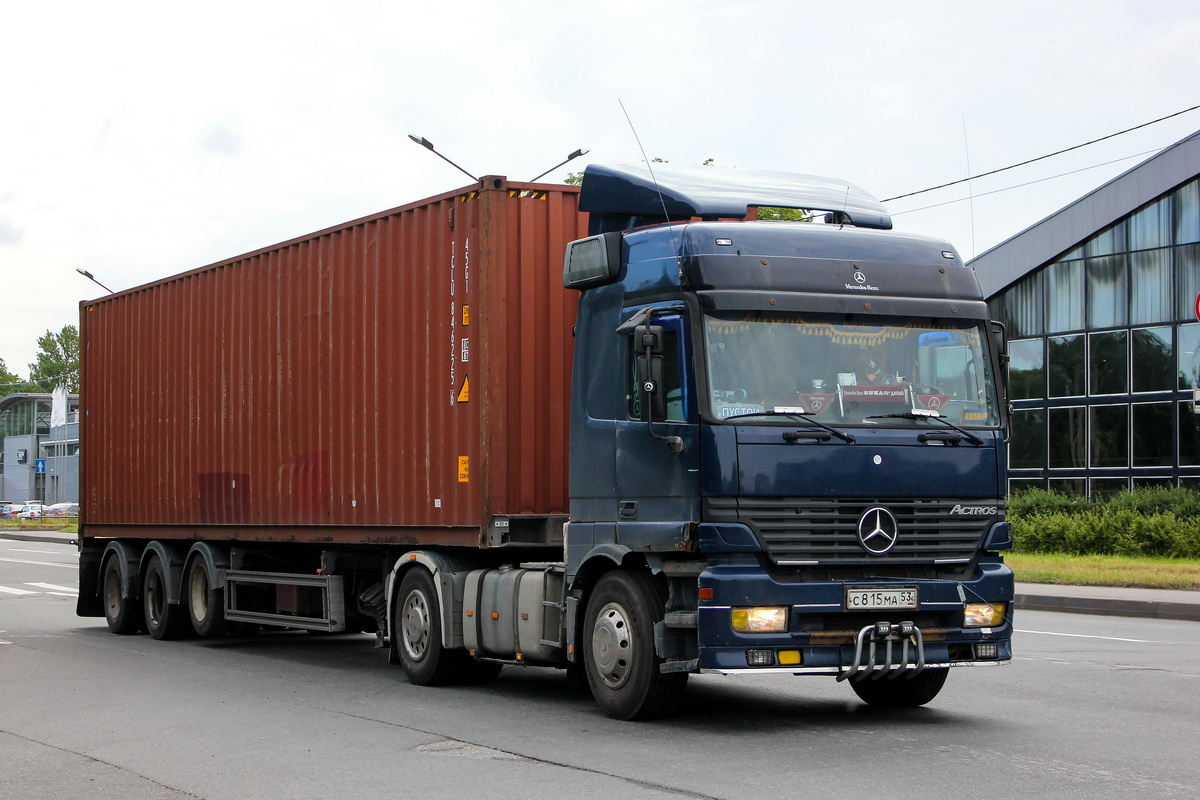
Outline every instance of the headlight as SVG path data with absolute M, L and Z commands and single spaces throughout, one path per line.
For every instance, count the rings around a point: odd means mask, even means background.
M 742 633 L 774 633 L 787 632 L 787 607 L 753 607 L 751 608 L 737 608 L 731 609 L 731 623 L 733 630 Z
M 964 611 L 964 628 L 993 627 L 1002 625 L 1005 619 L 1006 603 L 972 603 L 966 605 Z

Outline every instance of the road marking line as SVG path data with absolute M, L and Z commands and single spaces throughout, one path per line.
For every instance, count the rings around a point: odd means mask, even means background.
M 69 568 L 73 570 L 78 569 L 78 564 L 67 564 L 55 562 L 48 562 L 28 560 L 4 558 L 0 558 L 0 562 L 37 565 Z
M 1128 638 L 1077 634 L 1017 629 L 1015 631 L 1019 633 L 1024 633 L 1045 635 L 1066 637 L 1096 639 L 1136 643 L 1161 643 L 1151 640 L 1145 640 Z
M 5 552 L 19 552 L 41 554 L 61 555 L 61 551 L 52 551 L 36 550 L 16 548 L 6 548 Z
M 7 587 L 5 586 L 0 586 L 0 592 L 19 596 L 26 595 L 37 594 L 37 592 Z
M 25 585 L 53 591 L 73 593 L 78 595 L 78 590 L 73 588 L 47 583 L 42 583 L 26 582 Z

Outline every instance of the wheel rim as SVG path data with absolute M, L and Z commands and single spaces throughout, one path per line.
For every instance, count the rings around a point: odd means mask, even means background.
M 403 646 L 408 657 L 414 661 L 422 660 L 428 651 L 430 643 L 430 613 L 428 601 L 421 590 L 412 590 L 405 599 L 401 618 Z
M 203 567 L 198 564 L 192 569 L 189 584 L 189 606 L 194 621 L 203 622 L 209 615 L 209 585 L 206 572 Z
M 109 620 L 116 619 L 120 613 L 122 601 L 120 576 L 117 568 L 106 570 L 104 584 L 104 596 L 107 615 Z
M 602 608 L 596 619 L 592 633 L 592 659 L 597 673 L 607 687 L 611 689 L 620 689 L 627 681 L 631 673 L 634 648 L 633 632 L 629 624 L 625 610 L 617 603 L 609 603 Z

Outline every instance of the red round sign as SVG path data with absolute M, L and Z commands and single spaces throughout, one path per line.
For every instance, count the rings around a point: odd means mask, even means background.
M 1195 307 L 1196 315 L 1199 322 L 1200 320 L 1200 293 L 1198 293 L 1196 299 L 1195 303 Z

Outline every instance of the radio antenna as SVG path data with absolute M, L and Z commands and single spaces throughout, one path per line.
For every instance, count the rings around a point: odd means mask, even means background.
M 637 144 L 645 162 L 655 187 L 656 192 L 663 210 L 663 216 L 669 225 L 670 217 L 663 194 L 660 188 L 651 163 L 641 142 L 631 118 L 622 101 L 618 97 L 618 102 L 635 138 Z M 682 256 L 678 254 L 678 276 L 682 284 L 684 280 L 682 265 Z M 679 253 L 678 243 L 675 241 L 674 228 L 670 227 L 673 246 L 677 254 Z

